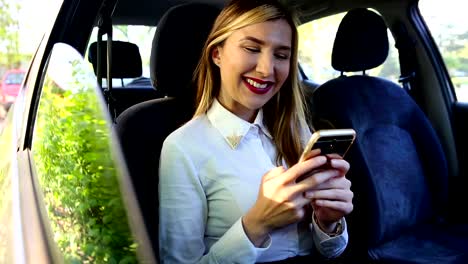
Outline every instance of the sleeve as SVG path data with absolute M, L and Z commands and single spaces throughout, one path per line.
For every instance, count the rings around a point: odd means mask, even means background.
M 161 263 L 169 264 L 176 263 L 180 264 L 189 263 L 255 263 L 258 255 L 269 248 L 270 242 L 261 248 L 255 248 L 246 235 L 240 218 L 217 242 L 215 242 L 208 251 L 204 242 L 205 227 L 207 220 L 207 199 L 201 182 L 198 175 L 198 170 L 189 154 L 168 137 L 162 148 L 159 173 L 159 250 Z
M 344 217 L 339 221 L 342 227 L 342 232 L 335 236 L 331 237 L 320 229 L 313 216 L 312 218 L 312 222 L 310 225 L 314 242 L 317 249 L 324 257 L 329 258 L 333 258 L 337 257 L 343 253 L 348 243 L 348 234 L 347 230 L 346 221 Z

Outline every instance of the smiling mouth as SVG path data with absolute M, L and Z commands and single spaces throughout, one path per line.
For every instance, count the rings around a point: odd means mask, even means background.
M 268 92 L 273 86 L 273 82 L 255 79 L 244 77 L 243 79 L 244 83 L 249 90 L 256 94 L 264 94 Z

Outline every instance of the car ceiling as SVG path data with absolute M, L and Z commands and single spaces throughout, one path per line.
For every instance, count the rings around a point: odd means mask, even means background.
M 184 0 L 118 0 L 117 4 L 112 16 L 113 24 L 143 25 L 149 25 L 156 26 L 160 18 L 170 7 L 181 4 L 191 2 L 197 2 L 213 4 L 221 7 L 225 4 L 226 0 L 198 0 L 194 1 Z
M 191 2 L 197 2 L 206 3 L 222 7 L 228 0 L 118 0 L 112 16 L 113 24 L 142 25 L 147 25 L 156 26 L 159 19 L 170 7 L 180 4 Z M 338 12 L 347 8 L 358 7 L 370 7 L 392 3 L 392 4 L 412 1 L 410 0 L 356 0 L 352 1 L 346 0 L 283 0 L 289 5 L 300 11 L 300 17 L 302 21 L 307 21 L 317 17 Z

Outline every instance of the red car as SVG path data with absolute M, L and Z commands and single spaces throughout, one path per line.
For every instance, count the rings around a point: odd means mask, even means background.
M 16 98 L 18 94 L 25 75 L 26 71 L 22 69 L 11 69 L 6 72 L 3 76 L 0 85 L 0 104 L 6 105 L 7 107 L 13 103 Z

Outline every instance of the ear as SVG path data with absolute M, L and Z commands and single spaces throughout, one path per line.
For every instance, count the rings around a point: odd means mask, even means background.
M 220 65 L 220 48 L 219 46 L 215 46 L 212 50 L 211 53 L 211 57 L 214 64 L 218 66 Z

